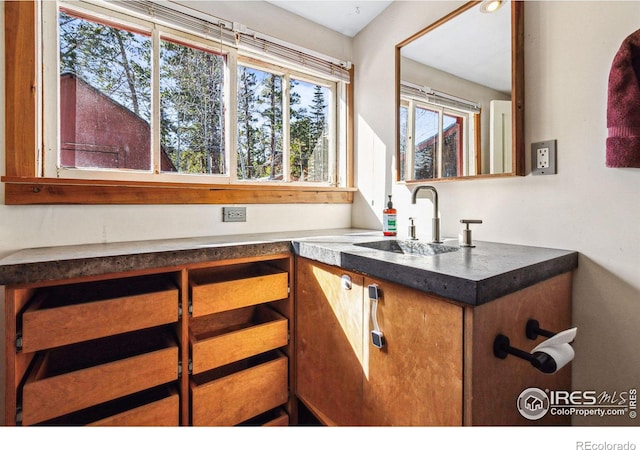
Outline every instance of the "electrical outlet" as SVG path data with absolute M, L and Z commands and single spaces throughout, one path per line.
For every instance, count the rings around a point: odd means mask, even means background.
M 223 222 L 246 222 L 246 207 L 223 207 Z
M 537 168 L 540 169 L 548 168 L 549 166 L 549 149 L 546 147 L 542 148 L 538 148 L 537 151 Z
M 552 140 L 548 141 L 544 141 L 531 144 L 531 171 L 532 175 L 541 175 L 556 174 L 556 140 Z

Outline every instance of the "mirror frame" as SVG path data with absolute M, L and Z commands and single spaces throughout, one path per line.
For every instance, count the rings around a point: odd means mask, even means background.
M 514 176 L 525 176 L 524 118 L 524 0 L 508 0 L 511 4 L 511 82 L 512 86 L 511 99 L 514 106 L 512 110 L 513 134 L 513 146 L 512 171 L 508 173 L 471 175 L 467 176 L 402 181 L 400 170 L 400 119 L 399 114 L 401 102 L 400 94 L 401 74 L 401 51 L 403 47 L 428 33 L 439 26 L 453 19 L 459 15 L 481 3 L 481 1 L 470 1 L 396 45 L 395 52 L 395 84 L 396 108 L 395 112 L 396 140 L 395 152 L 396 158 L 396 182 L 409 184 L 416 183 L 447 181 L 486 178 Z

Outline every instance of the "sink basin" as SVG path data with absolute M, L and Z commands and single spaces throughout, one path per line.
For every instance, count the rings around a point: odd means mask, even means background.
M 390 239 L 370 242 L 358 243 L 353 245 L 395 253 L 413 255 L 426 256 L 430 256 L 457 251 L 459 250 L 459 247 L 430 243 L 426 243 L 413 240 L 400 240 Z

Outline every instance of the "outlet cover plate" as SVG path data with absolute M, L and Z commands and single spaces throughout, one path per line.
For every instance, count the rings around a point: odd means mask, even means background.
M 223 207 L 223 222 L 246 222 L 246 207 Z
M 532 175 L 544 175 L 555 174 L 557 173 L 556 166 L 556 152 L 557 140 L 549 140 L 533 143 L 531 145 L 531 171 Z

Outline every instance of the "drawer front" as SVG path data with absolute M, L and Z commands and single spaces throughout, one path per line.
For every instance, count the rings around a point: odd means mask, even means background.
M 194 426 L 233 426 L 287 402 L 288 398 L 288 365 L 286 356 L 281 356 L 276 359 L 204 384 L 191 386 L 192 402 L 192 422 Z
M 192 342 L 192 349 L 193 373 L 196 374 L 284 346 L 288 345 L 288 320 L 280 316 L 281 317 L 270 322 L 227 333 L 207 339 Z
M 240 279 L 207 284 L 198 284 L 192 283 L 191 290 L 193 310 L 193 317 L 206 315 L 277 300 L 288 298 L 288 276 L 287 272 L 281 272 Z
M 39 358 L 23 388 L 23 425 L 34 424 L 159 385 L 173 381 L 177 379 L 178 346 L 171 347 L 108 363 L 50 377 L 38 379 L 38 374 L 46 363 L 46 357 Z
M 31 352 L 141 329 L 176 322 L 178 318 L 178 289 L 123 297 L 52 308 L 38 309 L 37 302 L 23 314 L 23 352 Z
M 267 421 L 262 424 L 262 426 L 272 427 L 271 426 L 277 427 L 282 426 L 289 426 L 289 417 L 285 411 L 281 410 L 274 417 Z
M 168 397 L 112 416 L 89 424 L 91 426 L 179 426 L 179 395 L 176 393 Z

